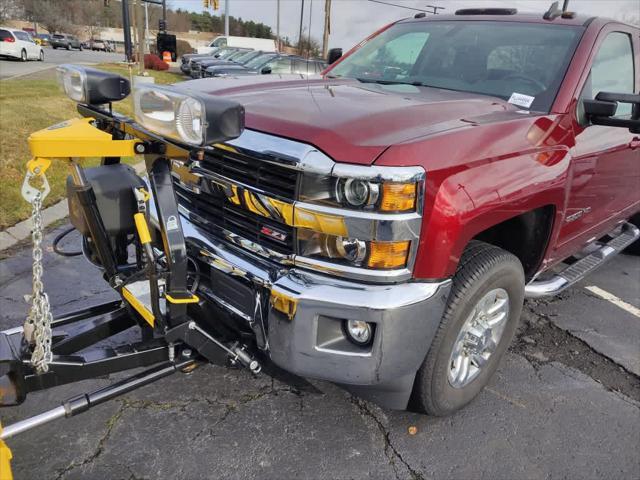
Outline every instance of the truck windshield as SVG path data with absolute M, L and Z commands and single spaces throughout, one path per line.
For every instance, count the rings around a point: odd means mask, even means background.
M 420 21 L 397 23 L 369 41 L 326 73 L 330 77 L 351 77 L 361 81 L 389 84 L 402 83 L 483 94 L 502 98 L 520 107 L 538 111 L 549 111 L 584 28 L 579 26 L 480 21 Z

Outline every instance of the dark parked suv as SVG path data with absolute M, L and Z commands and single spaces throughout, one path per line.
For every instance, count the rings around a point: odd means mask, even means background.
M 202 77 L 212 77 L 234 75 L 232 76 L 240 75 L 277 74 L 292 74 L 294 73 L 307 75 L 320 73 L 327 67 L 323 60 L 306 59 L 301 57 L 279 54 L 264 54 L 242 65 L 232 63 L 225 65 L 216 65 L 208 67 L 203 73 Z
M 65 48 L 69 51 L 72 47 L 81 51 L 83 48 L 81 43 L 77 37 L 71 35 L 65 34 L 53 34 L 50 41 L 51 45 L 54 49 L 61 48 Z

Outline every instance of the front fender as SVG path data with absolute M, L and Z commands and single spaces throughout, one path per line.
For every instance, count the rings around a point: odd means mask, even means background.
M 438 187 L 432 204 L 425 209 L 421 242 L 414 272 L 415 278 L 445 278 L 453 275 L 463 251 L 469 241 L 485 230 L 509 219 L 540 207 L 551 205 L 555 207 L 557 221 L 564 210 L 568 196 L 571 157 L 567 147 L 539 149 L 513 156 L 486 161 L 443 178 Z

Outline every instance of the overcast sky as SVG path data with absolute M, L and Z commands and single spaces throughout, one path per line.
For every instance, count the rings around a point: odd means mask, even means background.
M 346 50 L 385 24 L 418 13 L 406 8 L 384 5 L 365 0 L 332 0 L 332 33 L 330 39 L 330 47 L 342 47 Z M 514 7 L 523 12 L 536 12 L 542 14 L 552 2 L 547 0 L 380 0 L 412 8 L 424 9 L 427 4 L 447 7 L 443 13 L 452 13 L 459 8 L 478 7 Z M 637 23 L 640 18 L 640 0 L 571 0 L 569 9 L 579 13 L 629 19 L 633 17 Z M 276 26 L 276 8 L 277 0 L 220 0 L 221 9 L 214 14 L 224 13 L 224 2 L 229 1 L 230 15 L 247 20 L 259 21 L 271 26 L 275 34 Z M 293 43 L 297 40 L 302 0 L 280 0 L 281 9 L 280 20 L 281 37 L 288 36 Z M 311 23 L 311 35 L 321 41 L 324 18 L 324 0 L 305 0 L 304 28 L 308 28 Z M 202 0 L 168 0 L 172 7 L 202 12 Z

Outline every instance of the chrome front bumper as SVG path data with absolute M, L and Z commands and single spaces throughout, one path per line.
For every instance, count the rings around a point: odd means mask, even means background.
M 266 348 L 273 362 L 286 370 L 299 375 L 331 381 L 340 384 L 362 396 L 390 408 L 406 408 L 415 375 L 430 346 L 440 322 L 451 286 L 450 280 L 439 282 L 415 282 L 390 285 L 376 285 L 338 279 L 293 268 L 287 269 L 221 241 L 204 232 L 184 217 L 181 217 L 184 235 L 192 255 L 226 275 L 230 282 L 259 291 L 269 291 L 272 296 L 284 296 L 296 302 L 295 312 L 288 316 L 270 306 L 265 323 L 267 344 Z M 363 348 L 349 342 L 342 329 L 342 321 L 348 319 L 362 320 L 374 324 L 374 340 L 370 346 Z M 253 316 L 238 310 L 211 290 L 206 296 L 222 308 L 251 322 L 257 321 Z

